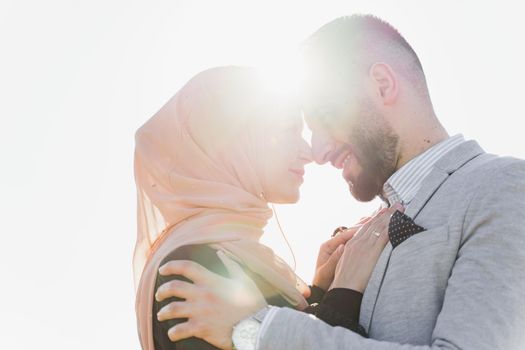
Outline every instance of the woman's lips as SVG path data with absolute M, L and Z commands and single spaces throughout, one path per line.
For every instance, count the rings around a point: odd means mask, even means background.
M 303 178 L 305 172 L 304 169 L 289 169 L 289 171 L 295 174 L 301 178 Z

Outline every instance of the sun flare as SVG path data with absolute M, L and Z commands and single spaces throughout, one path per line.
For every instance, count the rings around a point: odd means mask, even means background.
M 297 54 L 283 54 L 283 55 L 267 60 L 259 67 L 262 82 L 270 89 L 278 94 L 291 95 L 297 94 L 302 84 L 305 75 L 304 66 L 299 58 Z

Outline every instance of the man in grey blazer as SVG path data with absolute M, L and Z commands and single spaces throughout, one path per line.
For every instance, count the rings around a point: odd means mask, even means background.
M 379 195 L 388 207 L 399 201 L 405 206 L 405 213 L 425 230 L 398 244 L 387 244 L 377 263 L 364 293 L 359 321 L 369 335 L 368 339 L 341 327 L 332 327 L 314 317 L 291 309 L 239 304 L 231 295 L 213 294 L 219 280 L 189 264 L 173 265 L 173 270 L 190 278 L 213 297 L 185 308 L 185 317 L 198 321 L 199 327 L 174 330 L 170 336 L 174 340 L 196 334 L 213 344 L 227 344 L 234 325 L 244 333 L 233 343 L 240 349 L 525 349 L 525 161 L 485 153 L 475 141 L 465 141 L 461 135 L 449 136 L 434 113 L 420 61 L 411 47 L 391 25 L 371 16 L 352 16 L 334 20 L 321 28 L 306 42 L 304 55 L 312 73 L 306 86 L 304 106 L 306 120 L 312 131 L 312 146 L 315 160 L 321 164 L 329 162 L 341 172 L 356 200 L 368 201 Z M 342 266 L 333 283 L 342 288 L 349 279 Z M 222 323 L 221 327 L 208 326 Z

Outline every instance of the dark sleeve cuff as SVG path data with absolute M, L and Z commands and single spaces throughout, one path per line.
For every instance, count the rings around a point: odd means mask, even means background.
M 311 295 L 307 299 L 308 304 L 322 303 L 321 302 L 322 300 L 325 295 L 325 291 L 319 287 L 314 285 L 310 286 Z
M 368 337 L 368 336 L 365 330 L 359 323 L 359 316 L 361 303 L 363 295 L 359 292 L 353 290 L 341 288 L 333 289 L 324 294 L 324 296 L 320 303 L 314 303 L 309 305 L 303 312 L 309 313 L 314 315 L 328 324 L 335 327 L 336 326 L 344 327 L 359 334 L 364 337 Z
M 363 294 L 357 291 L 351 289 L 341 288 L 335 288 L 328 291 L 324 296 L 321 303 L 323 305 L 329 306 L 331 308 L 346 316 L 346 317 L 359 322 L 360 310 Z

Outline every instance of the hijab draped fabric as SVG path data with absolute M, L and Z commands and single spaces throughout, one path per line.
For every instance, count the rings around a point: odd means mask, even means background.
M 258 82 L 256 72 L 253 68 L 231 67 L 218 67 L 202 72 L 192 79 L 148 121 L 137 131 L 134 168 L 137 188 L 138 232 L 133 262 L 136 290 L 136 309 L 139 334 L 143 350 L 153 350 L 152 313 L 155 280 L 160 263 L 170 252 L 178 247 L 195 244 L 207 244 L 216 249 L 221 250 L 267 280 L 295 307 L 304 308 L 307 304 L 301 293 L 306 288 L 285 262 L 276 256 L 271 249 L 258 242 L 272 213 L 263 197 L 262 181 L 266 159 L 260 155 L 266 137 L 270 137 L 271 113 L 268 109 L 268 95 Z

